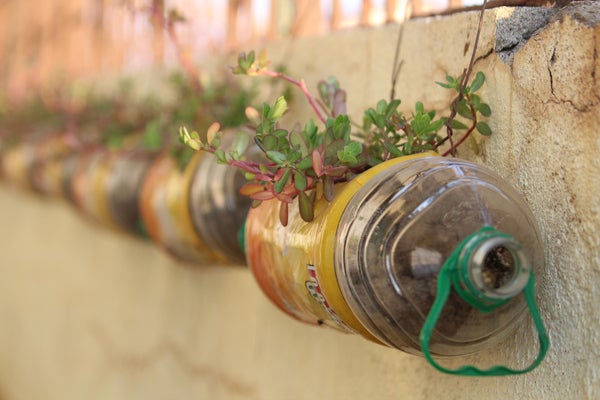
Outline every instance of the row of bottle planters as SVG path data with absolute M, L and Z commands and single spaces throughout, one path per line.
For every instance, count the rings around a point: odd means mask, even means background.
M 229 263 L 240 264 L 246 261 L 238 238 L 251 202 L 237 193 L 243 182 L 243 177 L 233 169 L 215 163 L 213 157 L 198 152 L 182 171 L 169 152 L 138 150 L 109 150 L 101 146 L 73 149 L 66 136 L 58 135 L 34 141 L 24 141 L 4 151 L 1 160 L 1 170 L 5 179 L 43 195 L 64 198 L 73 204 L 83 215 L 108 227 L 144 237 L 149 237 L 178 259 L 192 263 Z
M 149 236 L 177 258 L 194 263 L 248 263 L 263 292 L 284 312 L 301 321 L 359 334 L 374 342 L 417 354 L 423 353 L 433 366 L 445 372 L 467 375 L 501 375 L 527 372 L 543 360 L 549 341 L 535 303 L 533 273 L 543 268 L 543 252 L 536 221 L 521 197 L 495 173 L 473 163 L 426 154 L 391 160 L 372 168 L 347 183 L 337 185 L 333 202 L 318 202 L 313 223 L 303 223 L 295 206 L 291 207 L 287 228 L 279 223 L 277 202 L 267 201 L 249 212 L 250 202 L 237 192 L 245 180 L 235 169 L 217 164 L 212 156 L 197 153 L 182 171 L 168 153 L 136 151 L 110 151 L 96 147 L 72 151 L 60 135 L 35 143 L 25 141 L 2 153 L 2 171 L 7 179 L 43 194 L 67 198 L 86 216 L 118 230 Z M 540 338 L 539 355 L 527 368 L 513 369 L 498 367 L 483 371 L 470 366 L 452 371 L 439 366 L 430 356 L 452 356 L 469 354 L 491 346 L 513 333 L 530 311 Z

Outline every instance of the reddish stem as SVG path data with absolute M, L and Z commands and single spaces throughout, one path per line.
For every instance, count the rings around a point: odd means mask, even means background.
M 254 163 L 244 162 L 246 161 L 229 160 L 228 163 L 231 166 L 236 167 L 250 173 L 255 174 L 260 174 L 268 176 L 274 176 L 273 174 L 269 172 L 265 172 L 261 171 L 261 169 L 256 166 L 252 165 L 250 165 Z
M 473 116 L 473 124 L 468 130 L 460 139 L 460 140 L 455 143 L 451 144 L 451 147 L 442 154 L 442 156 L 446 156 L 450 154 L 454 155 L 455 151 L 471 134 L 475 129 L 477 124 L 477 117 L 476 112 L 473 107 L 474 106 L 470 106 L 471 111 Z
M 199 94 L 203 94 L 204 89 L 194 69 L 194 65 L 189 56 L 186 55 L 182 48 L 179 38 L 176 33 L 173 21 L 168 20 L 164 14 L 164 8 L 152 5 L 147 7 L 143 7 L 141 11 L 149 12 L 152 18 L 155 18 L 167 33 L 171 42 L 175 49 L 177 56 L 182 67 L 192 84 L 195 90 Z M 132 12 L 138 12 L 131 3 L 125 3 L 128 5 Z
M 291 77 L 282 73 L 264 69 L 258 71 L 259 74 L 282 79 L 300 88 L 303 93 L 307 99 L 310 105 L 314 111 L 321 122 L 325 124 L 327 119 L 323 114 L 319 108 L 317 103 L 314 98 L 310 93 L 306 85 L 304 80 L 298 80 Z

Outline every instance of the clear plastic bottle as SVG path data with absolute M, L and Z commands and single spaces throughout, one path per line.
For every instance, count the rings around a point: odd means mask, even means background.
M 185 169 L 181 170 L 176 164 L 175 159 L 169 154 L 163 154 L 156 159 L 146 176 L 142 187 L 139 206 L 143 222 L 151 238 L 177 259 L 196 264 L 214 263 L 219 258 L 199 235 L 193 225 L 190 214 L 190 186 L 200 160 L 207 157 L 205 153 L 198 152 L 188 163 Z
M 156 152 L 137 150 L 130 150 L 128 151 L 119 151 L 112 155 L 106 183 L 106 193 L 108 208 L 113 218 L 121 229 L 133 234 L 146 235 L 145 229 L 141 219 L 139 205 L 140 194 L 145 177 L 153 161 L 158 156 Z
M 251 205 L 251 201 L 238 192 L 246 181 L 242 173 L 236 169 L 217 163 L 214 157 L 202 157 L 197 164 L 190 183 L 189 196 L 190 217 L 195 229 L 206 245 L 216 253 L 218 259 L 235 264 L 244 264 L 245 256 L 239 241 L 239 235 Z M 246 157 L 253 157 L 257 149 L 251 146 L 246 153 Z
M 519 293 L 533 290 L 532 272 L 543 266 L 543 254 L 539 232 L 534 217 L 520 196 L 508 185 L 488 169 L 470 162 L 436 156 L 432 154 L 395 159 L 378 165 L 337 188 L 334 200 L 330 203 L 320 201 L 315 210 L 315 220 L 309 223 L 303 222 L 294 207 L 290 207 L 289 226 L 283 227 L 277 221 L 277 204 L 273 201 L 266 202 L 250 212 L 247 223 L 246 242 L 248 262 L 262 289 L 279 308 L 305 322 L 330 325 L 341 330 L 356 332 L 374 341 L 415 354 L 454 356 L 469 354 L 490 346 L 512 333 L 526 314 L 528 304 L 533 316 L 536 309 Z M 436 299 L 452 285 L 456 288 L 445 299 Z M 464 276 L 455 279 L 453 270 L 464 270 Z M 439 303 L 444 309 L 439 315 L 428 315 L 439 308 Z M 505 369 L 492 374 L 521 373 Z M 543 327 L 536 323 L 542 340 Z M 540 362 L 546 349 L 540 349 Z
M 217 163 L 216 158 L 203 152 L 197 152 L 181 172 L 170 155 L 166 155 L 161 157 L 155 162 L 145 180 L 142 190 L 141 205 L 142 217 L 152 238 L 178 259 L 197 264 L 244 264 L 245 258 L 239 239 L 251 203 L 249 199 L 238 192 L 246 181 L 241 172 L 234 168 Z M 245 158 L 253 159 L 259 155 L 256 147 L 251 146 L 245 152 Z M 229 146 L 234 136 L 232 132 L 223 136 L 223 143 Z

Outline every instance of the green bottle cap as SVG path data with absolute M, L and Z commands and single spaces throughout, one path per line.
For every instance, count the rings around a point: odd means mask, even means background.
M 467 376 L 496 376 L 522 374 L 531 371 L 541 363 L 549 347 L 549 338 L 535 302 L 534 285 L 534 278 L 528 258 L 518 242 L 511 236 L 498 231 L 491 227 L 484 227 L 463 240 L 443 265 L 438 274 L 437 295 L 420 333 L 420 342 L 423 354 L 430 364 L 440 371 L 451 374 Z M 494 366 L 486 370 L 481 370 L 474 366 L 467 365 L 454 370 L 448 369 L 438 364 L 431 355 L 429 348 L 431 336 L 450 293 L 452 286 L 461 298 L 480 312 L 488 313 L 503 305 L 522 292 L 526 301 L 540 340 L 539 354 L 529 367 L 522 369 L 514 369 L 504 366 Z

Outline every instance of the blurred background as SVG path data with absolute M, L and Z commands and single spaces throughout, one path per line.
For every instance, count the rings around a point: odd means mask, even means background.
M 44 86 L 60 86 L 78 77 L 94 77 L 99 75 L 129 73 L 150 67 L 177 64 L 181 54 L 196 63 L 213 55 L 258 45 L 281 37 L 317 35 L 358 26 L 377 26 L 404 18 L 405 0 L 110 0 L 50 0 L 42 2 L 31 0 L 2 0 L 0 4 L 0 90 L 6 102 L 14 103 L 26 97 L 31 91 Z M 413 0 L 411 16 L 425 15 L 476 4 L 479 0 Z M 168 15 L 172 17 L 172 31 L 165 23 Z

